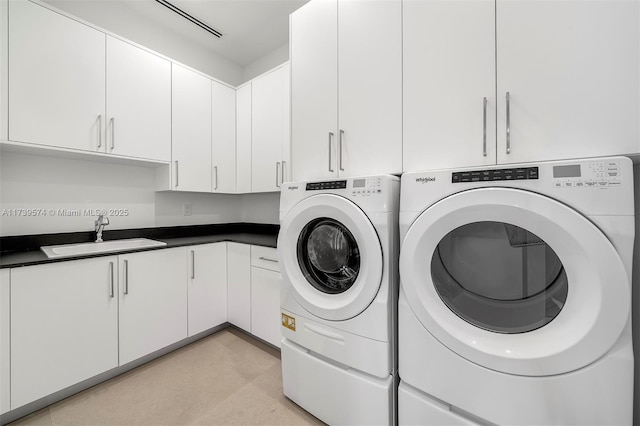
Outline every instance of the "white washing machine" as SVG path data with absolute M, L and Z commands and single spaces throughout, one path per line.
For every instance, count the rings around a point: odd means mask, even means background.
M 402 178 L 400 225 L 401 233 L 399 319 L 399 424 L 440 425 L 448 424 L 561 425 L 628 425 L 632 424 L 633 362 L 631 326 L 631 277 L 634 235 L 633 163 L 627 158 L 617 157 L 405 174 Z
M 280 215 L 281 226 L 277 244 L 282 276 L 281 297 L 283 338 L 281 349 L 284 394 L 313 415 L 329 424 L 388 425 L 395 421 L 395 394 L 397 383 L 396 309 L 398 288 L 397 262 L 399 241 L 398 235 L 399 179 L 390 175 L 324 181 L 282 184 Z

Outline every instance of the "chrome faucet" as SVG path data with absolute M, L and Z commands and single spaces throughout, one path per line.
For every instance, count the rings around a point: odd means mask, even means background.
M 109 219 L 103 215 L 101 214 L 95 222 L 96 239 L 95 243 L 103 242 L 102 235 L 103 230 L 106 225 L 109 225 Z

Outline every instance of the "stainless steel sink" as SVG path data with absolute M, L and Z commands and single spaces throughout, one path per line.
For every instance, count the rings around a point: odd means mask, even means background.
M 94 254 L 138 249 L 165 246 L 165 242 L 142 238 L 136 238 L 132 239 L 114 240 L 110 241 L 82 243 L 48 246 L 44 246 L 40 248 L 46 254 L 48 258 L 56 258 L 80 256 Z

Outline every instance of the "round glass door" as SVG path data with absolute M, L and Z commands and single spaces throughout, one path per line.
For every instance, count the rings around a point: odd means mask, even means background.
M 327 217 L 315 219 L 305 226 L 300 234 L 297 245 L 298 262 L 302 272 L 309 283 L 319 291 L 329 294 L 338 294 L 347 291 L 357 279 L 360 268 L 360 252 L 354 237 L 344 225 L 336 220 Z
M 484 221 L 463 225 L 448 233 L 438 244 L 431 259 L 431 274 L 436 291 L 444 303 L 457 315 L 469 323 L 489 331 L 501 333 L 523 333 L 542 327 L 554 319 L 562 309 L 567 299 L 568 285 L 565 269 L 554 250 L 538 236 L 518 226 L 500 222 Z

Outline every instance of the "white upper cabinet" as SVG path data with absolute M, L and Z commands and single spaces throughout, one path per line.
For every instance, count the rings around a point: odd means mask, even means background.
M 640 3 L 636 0 L 606 1 L 509 1 L 505 0 L 431 1 L 405 0 L 403 6 L 404 52 L 403 56 L 404 130 L 403 162 L 405 171 L 626 154 L 640 153 Z
M 212 178 L 212 97 L 211 80 L 196 72 L 173 63 L 172 70 L 172 180 L 171 189 L 181 191 L 211 192 Z
M 252 192 L 260 192 L 279 191 L 283 176 L 282 153 L 286 134 L 285 127 L 289 120 L 285 121 L 285 97 L 284 89 L 286 78 L 285 69 L 280 67 L 252 81 L 251 124 L 251 141 L 252 181 L 251 188 Z
M 403 123 L 404 129 L 403 152 L 403 165 L 405 170 L 421 170 L 495 164 L 496 156 L 495 109 L 495 0 L 441 1 L 405 0 L 403 6 L 404 51 L 403 56 Z
M 232 193 L 236 192 L 236 90 L 217 82 L 212 81 L 212 159 L 213 173 L 212 192 Z
M 251 108 L 252 84 L 250 83 L 236 89 L 236 143 L 237 167 L 236 174 L 237 192 L 242 193 L 246 193 L 251 192 L 251 147 L 252 143 L 251 124 Z
M 120 40 L 107 36 L 106 111 L 106 136 L 105 147 L 107 153 L 133 157 L 153 159 L 168 162 L 171 158 L 171 63 L 167 60 Z
M 9 44 L 9 140 L 89 151 L 103 150 L 105 144 L 103 131 L 105 119 L 105 34 L 64 16 L 28 1 L 10 1 Z
M 315 179 L 336 176 L 336 137 L 338 113 L 337 109 L 338 101 L 337 93 L 338 81 L 337 47 L 338 39 L 337 14 L 337 0 L 313 0 L 291 14 L 290 21 L 291 104 L 291 151 L 293 167 L 293 180 Z
M 547 1 L 510 1 L 498 0 L 496 9 L 497 47 L 497 163 L 503 163 L 640 153 L 640 4 L 637 0 Z M 510 100 L 507 113 L 506 96 L 507 92 Z
M 402 8 L 401 1 L 375 1 L 313 0 L 291 15 L 291 148 L 294 180 L 387 173 L 400 173 L 402 169 Z

